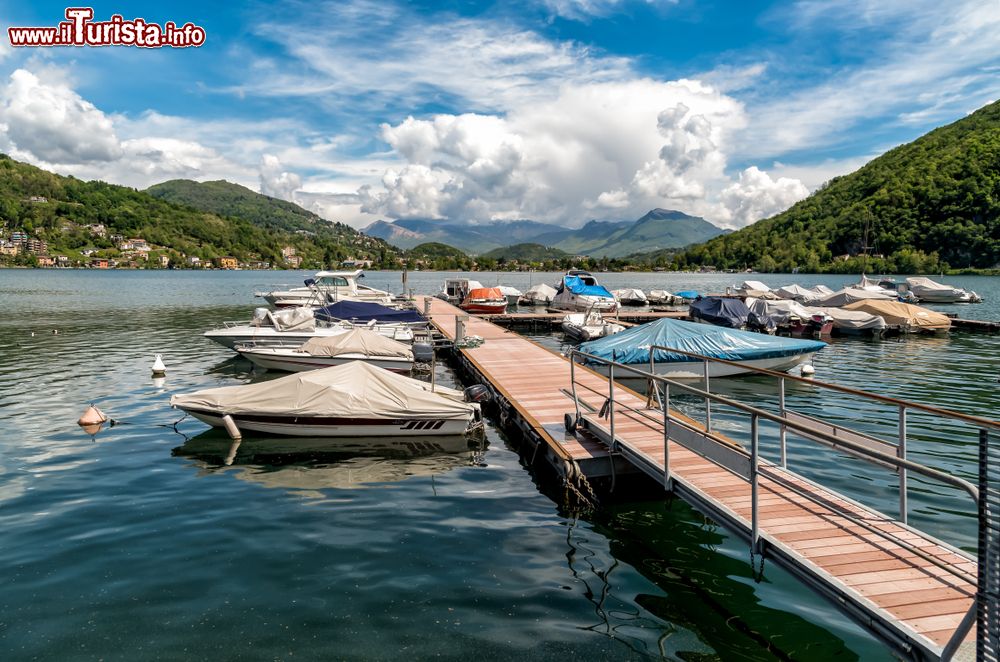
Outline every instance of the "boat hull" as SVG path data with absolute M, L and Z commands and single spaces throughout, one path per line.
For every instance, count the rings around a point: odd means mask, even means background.
M 309 331 L 278 331 L 269 327 L 262 328 L 247 326 L 242 326 L 209 330 L 203 336 L 229 349 L 234 349 L 237 344 L 253 344 L 257 346 L 265 345 L 296 344 L 301 344 L 311 339 L 334 336 L 344 333 L 347 329 L 339 327 L 322 327 Z M 409 343 L 413 342 L 413 330 L 405 325 L 395 326 L 372 327 L 374 330 L 384 336 L 400 342 Z
M 709 361 L 709 378 L 733 376 L 750 373 L 754 368 L 785 372 L 808 360 L 816 352 L 808 352 L 788 356 L 742 361 L 737 366 Z M 656 362 L 655 373 L 670 379 L 704 379 L 704 362 Z M 637 376 L 619 368 L 616 372 L 616 380 L 644 380 L 645 378 Z M 609 374 L 609 365 L 603 364 L 589 367 L 606 376 Z M 648 371 L 650 366 L 646 363 L 633 365 L 636 369 Z
M 274 348 L 261 348 L 259 349 L 236 349 L 240 354 L 256 365 L 265 369 L 289 372 L 300 372 L 340 365 L 359 360 L 374 366 L 402 374 L 410 374 L 414 361 L 406 359 L 395 359 L 387 357 L 368 357 L 361 355 L 321 356 L 315 356 L 299 352 Z
M 468 430 L 473 418 L 465 419 L 377 419 L 298 417 L 267 414 L 232 415 L 238 428 L 243 432 L 250 431 L 271 435 L 310 437 L 367 437 L 438 436 L 461 435 Z M 223 414 L 182 408 L 188 414 L 213 427 L 224 427 Z
M 507 301 L 505 298 L 504 300 L 495 302 L 482 302 L 463 304 L 459 307 L 465 311 L 474 314 L 502 314 L 506 311 Z
M 552 300 L 550 307 L 557 310 L 562 310 L 576 312 L 587 312 L 593 310 L 603 312 L 614 312 L 618 307 L 618 302 L 612 298 L 591 296 L 587 295 L 577 295 L 570 293 L 566 297 L 567 291 L 563 291 Z

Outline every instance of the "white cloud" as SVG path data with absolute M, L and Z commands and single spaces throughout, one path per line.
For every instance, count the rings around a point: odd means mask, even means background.
M 585 21 L 597 17 L 605 17 L 621 9 L 628 4 L 630 0 L 541 0 L 541 4 L 553 15 L 572 20 Z M 665 6 L 677 4 L 679 0 L 637 0 L 649 5 Z
M 738 180 L 725 188 L 719 197 L 724 208 L 730 213 L 729 224 L 741 227 L 783 211 L 809 194 L 809 190 L 798 180 L 781 177 L 774 181 L 767 173 L 753 166 L 741 172 Z
M 280 159 L 272 154 L 265 154 L 262 158 L 259 169 L 260 193 L 272 197 L 294 202 L 296 191 L 301 188 L 301 179 L 299 175 L 283 170 Z
M 23 69 L 18 69 L 12 73 L 0 99 L 0 120 L 5 126 L 5 136 L 15 151 L 29 155 L 35 159 L 51 163 L 78 164 L 100 161 L 111 161 L 121 157 L 122 150 L 110 119 L 92 104 L 83 99 L 66 85 L 58 81 L 43 81 L 36 74 Z

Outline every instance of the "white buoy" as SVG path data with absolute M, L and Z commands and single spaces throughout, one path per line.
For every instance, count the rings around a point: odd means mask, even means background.
M 161 354 L 156 354 L 155 357 L 154 363 L 152 366 L 152 372 L 154 376 L 163 376 L 166 372 L 166 367 L 163 362 Z
M 31 337 L 35 337 L 35 333 L 33 330 L 31 333 Z
M 801 373 L 803 376 L 807 376 L 815 374 L 815 368 L 810 364 L 804 364 L 801 369 Z
M 92 404 L 91 404 L 77 421 L 78 425 L 83 426 L 100 425 L 107 421 L 108 417 L 99 408 Z
M 240 431 L 232 417 L 226 413 L 222 418 L 226 430 L 230 437 L 235 441 L 240 440 L 242 436 Z

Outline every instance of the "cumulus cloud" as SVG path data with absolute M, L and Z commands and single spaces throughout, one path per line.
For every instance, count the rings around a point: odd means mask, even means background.
M 0 120 L 5 126 L 6 139 L 17 150 L 47 163 L 76 164 L 115 160 L 121 157 L 122 150 L 111 120 L 102 112 L 60 81 L 43 81 L 38 75 L 24 69 L 16 69 L 11 75 L 0 100 Z
M 753 166 L 741 171 L 739 179 L 723 189 L 719 200 L 730 215 L 729 221 L 737 226 L 743 226 L 783 211 L 809 194 L 808 189 L 799 180 L 783 177 L 773 180 L 767 173 Z
M 302 185 L 300 175 L 283 170 L 280 159 L 272 154 L 265 154 L 262 158 L 259 168 L 260 192 L 265 195 L 289 201 L 294 201 L 295 193 Z
M 406 163 L 386 170 L 379 186 L 366 185 L 359 190 L 364 212 L 399 218 L 442 218 L 471 221 L 525 217 L 580 225 L 595 214 L 640 215 L 653 206 L 672 206 L 728 224 L 742 222 L 753 214 L 727 208 L 720 195 L 732 182 L 726 175 L 726 148 L 733 133 L 747 124 L 741 103 L 698 81 L 682 80 L 666 82 L 643 79 L 617 83 L 564 84 L 555 99 L 514 108 L 505 116 L 476 114 L 438 115 L 426 120 L 410 117 L 395 125 L 382 125 L 381 137 Z M 734 193 L 725 199 L 737 205 L 749 204 Z M 757 208 L 765 206 L 760 192 Z
M 585 21 L 595 17 L 602 17 L 607 16 L 622 8 L 629 3 L 629 0 L 540 0 L 546 9 L 553 15 L 572 20 Z M 637 0 L 648 5 L 657 5 L 664 6 L 677 4 L 678 0 Z

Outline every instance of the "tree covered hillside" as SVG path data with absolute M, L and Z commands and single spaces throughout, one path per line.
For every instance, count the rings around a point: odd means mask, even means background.
M 731 234 L 719 237 L 680 253 L 673 263 L 678 269 L 709 264 L 721 269 L 752 267 L 761 271 L 790 271 L 794 268 L 811 271 L 870 271 L 906 273 L 929 272 L 950 268 L 990 268 L 1000 264 L 1000 102 L 995 102 L 952 124 L 933 131 L 911 143 L 893 149 L 853 173 L 833 179 L 821 189 L 783 213 Z

